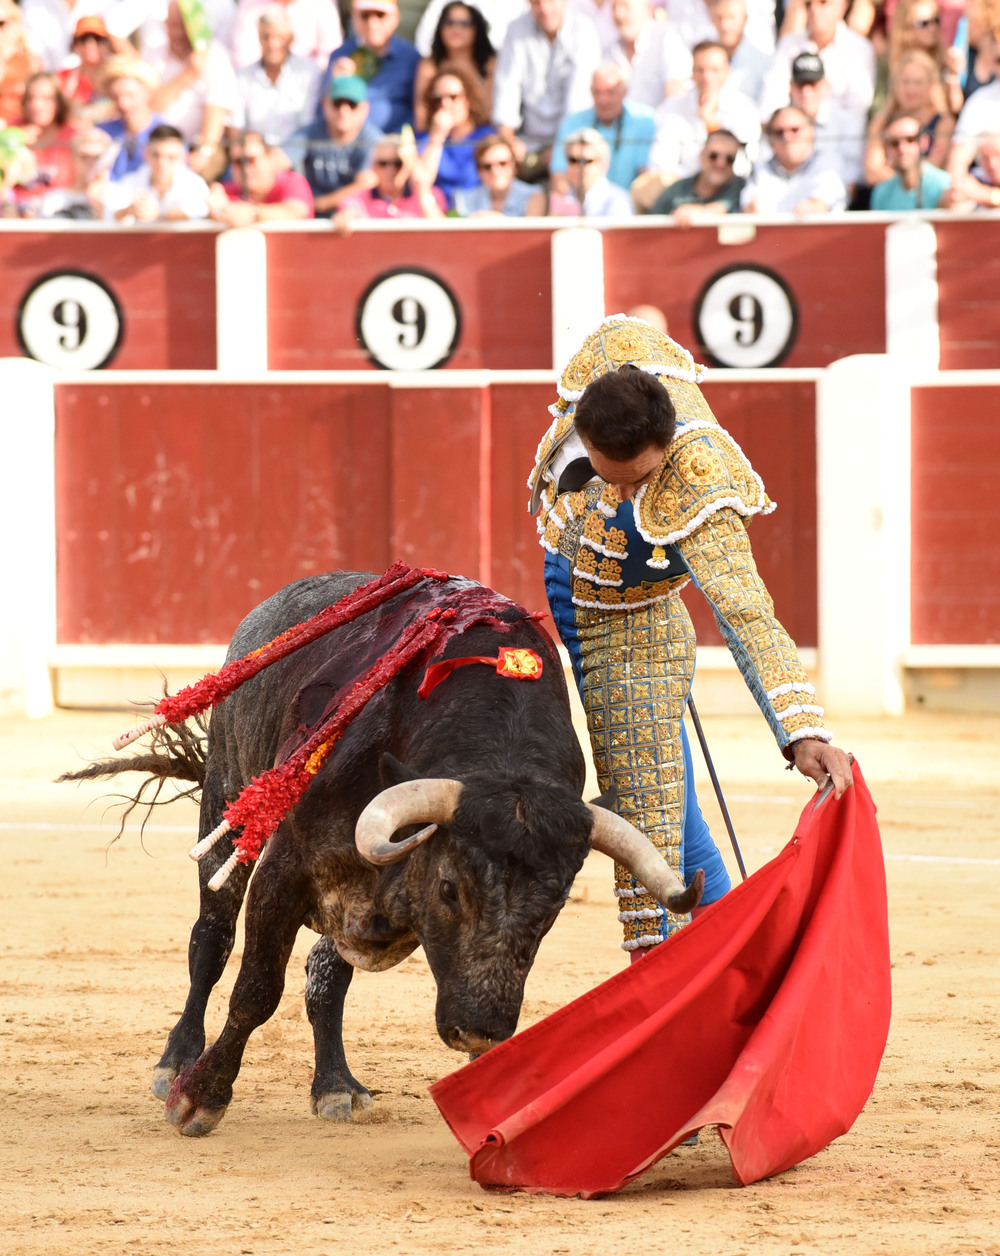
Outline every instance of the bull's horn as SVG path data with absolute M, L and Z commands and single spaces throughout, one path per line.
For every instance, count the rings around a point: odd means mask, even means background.
M 644 886 L 650 895 L 676 915 L 687 913 L 700 902 L 704 884 L 704 874 L 700 869 L 686 888 L 649 840 L 636 828 L 619 815 L 604 808 L 588 804 L 594 820 L 590 841 L 592 847 L 611 857 L 630 871 L 640 885 Z
M 419 779 L 401 783 L 382 791 L 365 807 L 356 824 L 355 839 L 358 851 L 370 863 L 378 865 L 393 863 L 403 858 L 433 834 L 439 824 L 447 823 L 454 814 L 462 789 L 461 782 L 449 779 Z M 404 826 L 423 822 L 427 825 L 405 841 L 392 842 L 392 834 Z

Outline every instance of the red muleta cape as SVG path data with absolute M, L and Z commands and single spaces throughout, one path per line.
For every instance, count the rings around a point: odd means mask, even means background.
M 470 1175 L 483 1186 L 587 1197 L 618 1191 L 703 1126 L 718 1125 L 741 1185 L 776 1174 L 815 1154 L 851 1127 L 871 1093 L 886 1042 L 890 1015 L 889 949 L 884 867 L 874 805 L 857 764 L 854 785 L 841 799 L 807 804 L 791 841 L 778 856 L 638 963 L 431 1087 L 432 1096 L 470 1159 Z

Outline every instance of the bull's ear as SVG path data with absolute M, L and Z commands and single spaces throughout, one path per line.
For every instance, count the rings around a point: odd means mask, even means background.
M 592 800 L 589 805 L 599 807 L 614 812 L 617 799 L 617 788 L 613 785 L 607 792 Z
M 386 789 L 405 782 L 420 779 L 420 774 L 407 766 L 390 753 L 386 752 L 381 755 L 379 762 L 379 771 L 382 788 Z

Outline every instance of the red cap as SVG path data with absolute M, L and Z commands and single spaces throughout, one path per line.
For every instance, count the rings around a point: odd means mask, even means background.
M 87 35 L 93 35 L 103 39 L 110 40 L 110 35 L 104 21 L 100 16 L 92 15 L 80 19 L 77 23 L 74 31 L 73 40 L 75 41 Z

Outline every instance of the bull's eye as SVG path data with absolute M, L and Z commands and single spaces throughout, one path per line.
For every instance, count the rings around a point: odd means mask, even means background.
M 458 894 L 455 885 L 451 882 L 447 880 L 442 880 L 440 884 L 439 890 L 441 898 L 449 907 L 457 907 L 459 903 Z

